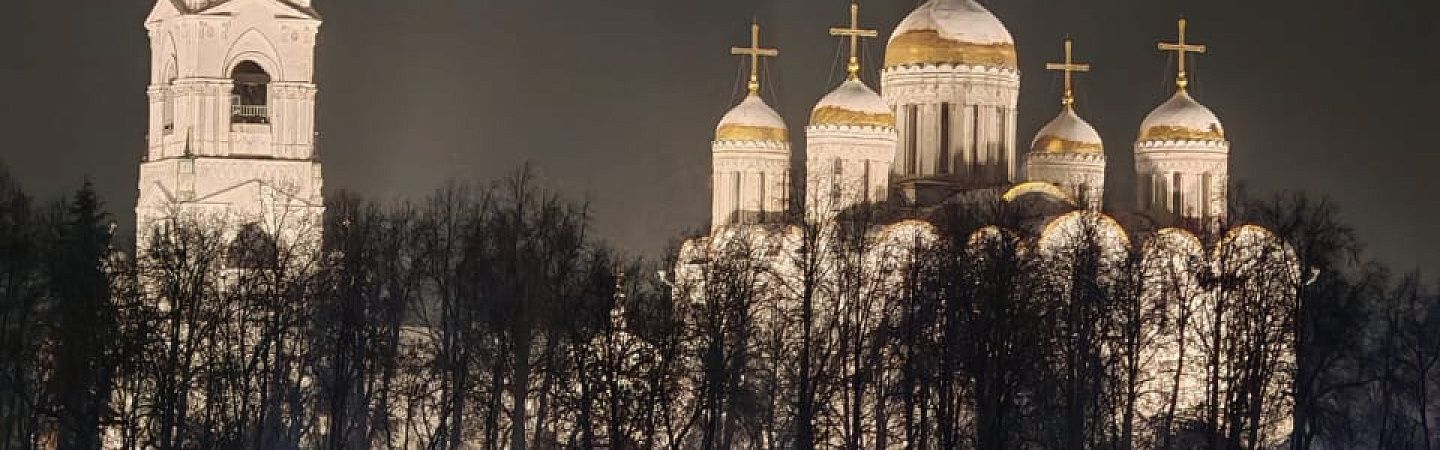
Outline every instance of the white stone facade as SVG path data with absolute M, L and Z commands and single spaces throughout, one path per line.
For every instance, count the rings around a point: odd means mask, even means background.
M 139 199 L 136 209 L 138 241 L 142 246 L 156 223 L 181 212 L 222 221 L 231 233 L 241 225 L 254 224 L 279 238 L 318 242 L 320 221 L 323 210 L 321 165 L 315 151 L 315 105 L 317 88 L 313 81 L 315 43 L 320 20 L 307 1 L 257 0 L 159 0 L 146 21 L 152 49 L 147 150 L 140 168 Z
M 888 199 L 889 179 L 897 137 L 894 128 L 856 125 L 812 125 L 807 128 L 806 162 L 807 166 L 806 200 L 807 214 L 815 218 L 821 218 L 860 204 L 883 202 Z
M 1223 126 L 1213 112 L 1193 99 L 1181 86 L 1174 96 L 1151 112 L 1142 123 L 1135 148 L 1137 183 L 1137 208 L 1143 212 L 1200 221 L 1214 226 L 1224 221 L 1227 215 L 1229 142 L 1225 137 Z
M 1030 180 L 1049 182 L 1056 185 L 1078 203 L 1091 210 L 1096 211 L 1102 209 L 1104 191 L 1106 160 L 1104 154 L 1064 153 L 1030 153 L 1027 157 L 1027 174 Z
M 1167 140 L 1137 142 L 1135 146 L 1137 182 L 1136 195 L 1140 211 L 1214 222 L 1223 220 L 1227 214 L 1229 141 Z
M 899 142 L 894 165 L 894 172 L 909 201 L 932 204 L 936 198 L 924 199 L 916 197 L 915 186 L 931 185 L 938 187 L 934 195 L 943 196 L 961 188 L 998 186 L 1018 181 L 1020 165 L 1016 143 L 1020 74 L 1018 70 L 998 67 L 955 65 L 926 65 L 888 68 L 882 71 L 882 96 L 893 107 L 899 133 Z
M 730 225 L 764 223 L 779 221 L 788 210 L 791 185 L 790 147 L 784 120 L 756 94 L 748 96 L 720 120 L 712 146 L 712 231 Z
M 713 175 L 712 228 L 717 229 L 729 225 L 772 222 L 780 220 L 787 211 L 790 188 L 790 151 L 788 143 L 776 141 L 716 141 L 713 145 Z

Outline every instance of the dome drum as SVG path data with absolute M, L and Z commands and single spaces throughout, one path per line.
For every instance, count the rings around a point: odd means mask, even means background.
M 975 105 L 1012 106 L 1018 103 L 1020 83 L 1019 72 L 1011 70 L 1004 71 L 978 67 L 929 66 L 925 67 L 902 67 L 883 71 L 881 76 L 885 99 L 892 104 L 916 104 L 950 102 Z
M 1163 140 L 1152 140 L 1135 143 L 1136 158 L 1164 159 L 1168 158 L 1179 159 L 1188 159 L 1203 158 L 1207 155 L 1212 155 L 1216 158 L 1224 159 L 1229 153 L 1230 145 L 1228 141 L 1185 141 Z

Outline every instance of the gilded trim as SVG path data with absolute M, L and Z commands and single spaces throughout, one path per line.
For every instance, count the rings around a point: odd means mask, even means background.
M 1225 134 L 1213 123 L 1208 130 L 1202 130 L 1179 126 L 1156 126 L 1143 130 L 1139 138 L 1140 141 L 1221 141 L 1225 140 Z
M 894 38 L 887 47 L 885 67 L 890 68 L 907 65 L 937 64 L 976 65 L 1014 69 L 1018 67 L 1015 45 L 1011 43 L 978 44 L 957 41 L 944 38 L 935 30 L 915 30 L 909 31 Z
M 896 120 L 893 114 L 887 112 L 883 113 L 867 113 L 834 106 L 825 106 L 816 109 L 812 114 L 810 122 L 813 125 L 847 125 L 872 126 L 886 128 L 891 128 L 895 127 Z
M 716 138 L 717 141 L 765 141 L 788 142 L 788 135 L 787 130 L 779 128 L 744 125 L 735 125 L 722 125 L 717 129 Z
M 1033 145 L 1031 151 L 1035 153 L 1066 154 L 1104 154 L 1103 147 L 1101 144 L 1068 140 L 1053 136 L 1042 136 Z
M 1018 184 L 1003 194 L 1002 199 L 1007 202 L 1012 202 L 1027 194 L 1037 193 L 1042 194 L 1073 204 L 1075 203 L 1070 194 L 1066 192 L 1054 184 L 1046 182 L 1032 181 Z

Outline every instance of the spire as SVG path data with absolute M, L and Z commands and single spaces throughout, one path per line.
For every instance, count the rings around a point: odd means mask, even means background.
M 859 8 L 858 0 L 853 0 L 850 9 L 850 24 L 848 28 L 830 28 L 830 35 L 838 37 L 848 37 L 850 42 L 850 55 L 847 68 L 849 80 L 857 80 L 861 69 L 859 59 L 859 38 L 877 38 L 879 33 L 875 30 L 861 29 L 859 23 Z
M 1073 40 L 1068 38 L 1064 40 L 1064 51 L 1065 59 L 1064 63 L 1050 63 L 1046 65 L 1047 70 L 1064 71 L 1064 95 L 1062 103 L 1067 109 L 1072 109 L 1075 102 L 1073 84 L 1073 73 L 1078 72 L 1088 72 L 1092 69 L 1089 63 L 1075 63 L 1073 59 Z
M 1174 43 L 1161 42 L 1158 45 L 1159 50 L 1177 52 L 1178 58 L 1177 88 L 1182 92 L 1186 91 L 1189 83 L 1186 67 L 1187 61 L 1187 53 L 1194 53 L 1203 54 L 1207 52 L 1207 46 L 1200 44 L 1193 44 L 1187 43 L 1186 37 L 1188 21 L 1184 17 L 1178 18 L 1178 41 Z
M 758 19 L 752 22 L 752 26 L 751 43 L 749 47 L 735 47 L 731 49 L 731 55 L 742 55 L 749 56 L 751 60 L 750 69 L 750 78 L 747 85 L 750 96 L 758 96 L 760 92 L 759 74 L 760 60 L 761 57 L 777 57 L 780 52 L 776 49 L 772 49 L 762 48 L 760 44 L 760 27 Z

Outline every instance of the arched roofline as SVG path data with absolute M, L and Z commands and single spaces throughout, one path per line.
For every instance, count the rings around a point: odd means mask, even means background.
M 279 53 L 272 41 L 256 28 L 251 28 L 244 32 L 232 43 L 220 72 L 224 76 L 228 77 L 238 65 L 246 61 L 252 62 L 258 65 L 275 81 L 287 80 L 283 65 L 277 60 Z

